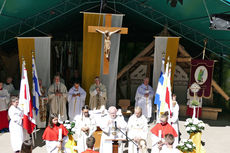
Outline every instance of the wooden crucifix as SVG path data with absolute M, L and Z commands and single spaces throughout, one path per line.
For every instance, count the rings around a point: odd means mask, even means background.
M 110 57 L 111 41 L 111 36 L 116 33 L 123 34 L 128 34 L 128 28 L 116 27 L 111 27 L 112 21 L 112 14 L 106 14 L 105 17 L 105 26 L 88 26 L 88 32 L 99 33 L 103 34 L 104 36 L 104 70 L 104 74 L 108 74 L 109 72 L 108 68 Z M 106 67 L 106 71 L 105 69 Z

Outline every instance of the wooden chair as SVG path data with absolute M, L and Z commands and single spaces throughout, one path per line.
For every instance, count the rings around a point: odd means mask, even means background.
M 128 99 L 120 99 L 118 103 L 119 107 L 120 106 L 122 110 L 122 112 L 126 112 L 128 108 L 130 105 L 130 100 Z

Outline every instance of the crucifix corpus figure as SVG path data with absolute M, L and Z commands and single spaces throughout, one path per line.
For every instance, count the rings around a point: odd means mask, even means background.
M 112 35 L 116 33 L 118 33 L 122 30 L 121 29 L 117 29 L 117 30 L 111 32 L 107 30 L 103 31 L 102 31 L 98 29 L 96 29 L 97 32 L 103 34 L 104 36 L 104 51 L 105 55 L 109 62 L 110 53 L 111 41 L 110 40 Z

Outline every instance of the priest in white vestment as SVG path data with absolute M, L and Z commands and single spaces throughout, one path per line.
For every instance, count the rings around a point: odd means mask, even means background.
M 106 107 L 107 97 L 106 89 L 105 85 L 103 85 L 100 81 L 99 77 L 96 77 L 95 79 L 95 83 L 90 86 L 90 91 L 89 89 L 90 95 L 90 97 L 89 106 L 91 110 L 101 110 L 101 111 L 105 110 Z
M 55 76 L 54 78 L 54 82 L 49 88 L 48 92 L 48 96 L 50 107 L 50 114 L 58 114 L 59 118 L 58 116 L 59 121 L 62 121 L 67 120 L 66 105 L 67 99 L 67 95 L 68 95 L 66 86 L 62 83 L 60 81 L 60 76 Z
M 80 85 L 78 81 L 75 81 L 74 85 L 69 91 L 68 99 L 69 105 L 69 120 L 71 121 L 75 120 L 75 118 L 82 115 L 82 108 L 85 104 L 86 93 L 84 89 L 80 87 Z
M 19 151 L 21 150 L 21 146 L 23 142 L 24 138 L 23 131 L 22 123 L 23 113 L 18 106 L 19 101 L 17 97 L 12 97 L 11 100 L 12 105 L 10 107 L 8 113 L 10 120 L 9 128 L 11 141 L 11 145 L 13 149 L 14 152 Z
M 136 108 L 135 106 L 135 113 L 129 118 L 128 123 L 127 129 L 128 131 L 128 137 L 134 141 L 136 143 L 134 144 L 133 142 L 129 141 L 128 150 L 129 153 L 137 153 L 137 146 L 135 145 L 138 145 L 141 139 L 147 140 L 148 128 L 147 120 L 143 114 L 142 116 L 142 111 L 141 107 L 137 106 Z
M 127 124 L 124 119 L 123 116 L 118 116 L 117 113 L 117 109 L 113 106 L 111 106 L 108 111 L 109 113 L 109 114 L 102 118 L 100 128 L 101 128 L 103 132 L 101 137 L 100 150 L 99 152 L 102 153 L 112 153 L 113 151 L 112 143 L 112 139 L 125 139 L 125 137 L 120 131 L 116 129 L 116 127 L 123 131 L 125 134 L 126 130 Z M 122 142 L 118 141 L 119 145 L 118 153 L 123 153 L 123 146 Z
M 179 106 L 176 100 L 176 96 L 177 95 L 173 94 L 172 99 L 172 107 L 173 105 L 172 110 L 172 115 L 170 121 L 172 126 L 177 133 L 177 134 L 179 137 L 179 118 L 178 120 L 179 114 Z M 173 145 L 175 148 L 178 144 L 178 137 L 176 137 L 174 138 L 175 140 Z
M 87 105 L 82 108 L 82 115 L 77 117 L 75 121 L 75 130 L 76 128 L 75 135 L 73 135 L 77 137 L 77 151 L 80 153 L 86 150 L 87 148 L 86 141 L 88 137 L 92 136 L 92 135 L 96 130 L 96 123 L 93 117 L 89 115 L 89 108 Z
M 149 84 L 149 79 L 147 76 L 144 80 L 143 84 L 138 87 L 136 93 L 135 99 L 136 101 L 135 106 L 138 106 L 142 108 L 143 115 L 147 118 L 148 122 L 149 121 L 152 115 L 152 107 L 153 93 L 153 89 Z

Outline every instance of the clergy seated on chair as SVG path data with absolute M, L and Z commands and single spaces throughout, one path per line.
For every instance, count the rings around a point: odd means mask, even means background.
M 92 135 L 96 130 L 96 123 L 94 119 L 89 115 L 89 108 L 86 104 L 83 108 L 82 106 L 82 115 L 75 118 L 75 132 L 74 137 L 78 137 L 76 138 L 77 142 L 77 149 L 79 153 L 83 152 L 84 151 L 88 148 L 87 146 L 87 142 L 88 138 L 92 136 Z
M 80 87 L 80 85 L 79 81 L 75 81 L 74 84 L 74 85 L 69 91 L 68 99 L 69 107 L 69 113 L 68 111 L 69 116 L 69 120 L 71 121 L 75 120 L 75 118 L 82 115 L 82 108 L 85 104 L 86 93 L 84 89 Z
M 147 76 L 144 80 L 143 84 L 138 87 L 136 93 L 135 99 L 136 101 L 135 106 L 138 106 L 142 108 L 143 115 L 147 118 L 148 121 L 150 121 L 150 119 L 152 116 L 152 106 L 153 94 L 153 90 L 151 86 L 149 84 L 149 79 Z
M 102 118 L 101 121 L 100 128 L 101 128 L 103 132 L 101 138 L 100 149 L 100 153 L 112 153 L 113 151 L 112 140 L 116 139 L 120 140 L 125 138 L 125 137 L 120 131 L 116 129 L 116 127 L 124 132 L 126 132 L 126 128 L 127 124 L 125 121 L 123 116 L 121 116 L 117 115 L 117 111 L 116 107 L 112 106 L 108 109 L 109 114 Z M 121 141 L 118 141 L 119 144 L 118 153 L 123 153 L 123 145 Z
M 86 140 L 87 149 L 83 152 L 78 152 L 81 153 L 99 153 L 93 150 L 95 142 L 95 138 L 91 136 L 92 137 L 88 137 Z
M 133 142 L 130 141 L 129 143 L 128 152 L 131 153 L 137 153 L 137 146 L 140 142 L 140 140 L 146 140 L 147 138 L 148 131 L 148 127 L 147 120 L 143 114 L 142 116 L 142 111 L 141 107 L 137 106 L 136 108 L 135 106 L 135 113 L 129 118 L 127 127 L 128 133 L 128 137 L 132 139 L 135 143 L 134 145 Z
M 11 77 L 7 77 L 6 82 L 3 86 L 3 88 L 7 90 L 9 94 L 12 94 L 15 89 L 13 83 L 12 84 L 13 78 Z
M 161 153 L 179 153 L 181 152 L 177 149 L 173 147 L 174 141 L 175 140 L 173 135 L 171 134 L 166 134 L 164 140 L 165 140 L 164 144 L 164 148 L 163 146 L 160 152 Z
M 152 144 L 152 153 L 158 152 L 160 151 L 159 148 L 161 148 L 164 144 L 162 140 L 163 137 L 164 139 L 166 134 L 171 134 L 175 137 L 177 137 L 178 136 L 176 131 L 174 129 L 168 122 L 168 114 L 169 116 L 168 112 L 166 112 L 160 115 L 160 123 L 156 124 L 151 130 L 152 136 L 151 134 Z
M 105 85 L 103 85 L 100 81 L 99 77 L 95 77 L 95 83 L 91 85 L 90 90 L 90 99 L 89 106 L 91 110 L 101 110 L 103 111 L 105 109 L 107 100 L 106 89 Z
M 48 92 L 48 96 L 50 108 L 50 114 L 58 114 L 58 119 L 61 121 L 63 121 L 67 119 L 66 107 L 67 95 L 67 90 L 66 86 L 62 83 L 60 81 L 60 76 L 55 76 L 54 78 L 54 82 L 49 88 Z
M 3 132 L 8 132 L 9 130 L 8 131 L 9 126 L 8 117 L 8 105 L 10 101 L 10 95 L 7 90 L 3 88 L 3 82 L 0 82 L 0 131 Z

